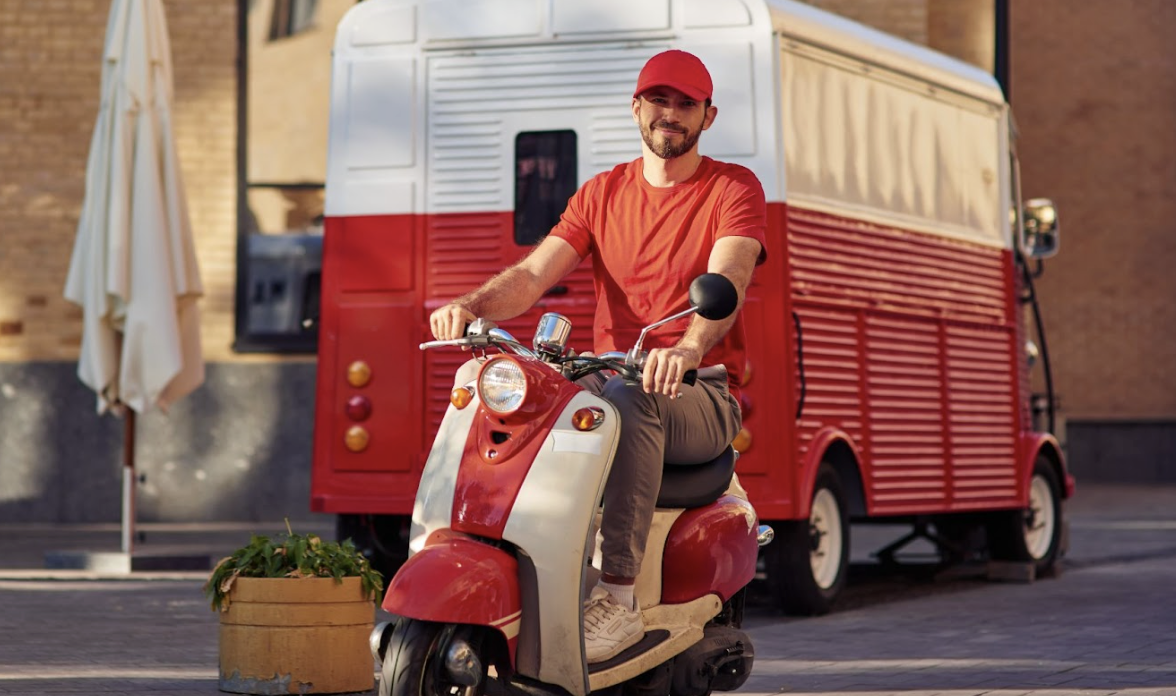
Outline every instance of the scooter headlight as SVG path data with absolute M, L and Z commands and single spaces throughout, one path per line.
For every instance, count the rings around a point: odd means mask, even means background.
M 525 374 L 519 365 L 510 359 L 498 359 L 488 362 L 483 368 L 478 379 L 478 392 L 483 404 L 492 411 L 501 415 L 507 415 L 517 411 L 525 399 L 527 386 Z

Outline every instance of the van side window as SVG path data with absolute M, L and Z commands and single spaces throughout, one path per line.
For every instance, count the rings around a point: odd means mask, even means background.
M 543 239 L 558 221 L 576 187 L 577 179 L 577 161 L 576 134 L 574 130 L 531 132 L 519 133 L 515 141 L 516 174 L 515 179 L 514 238 L 516 243 L 522 246 L 534 245 Z

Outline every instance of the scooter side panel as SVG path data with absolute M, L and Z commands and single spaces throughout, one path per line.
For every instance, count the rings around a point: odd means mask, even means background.
M 467 437 L 478 409 L 479 397 L 475 394 L 474 400 L 462 410 L 450 405 L 445 413 L 422 473 L 414 504 L 409 543 L 409 556 L 420 551 L 429 535 L 438 530 L 450 528 L 455 486 L 465 447 Z M 472 359 L 458 370 L 456 384 L 471 384 L 481 363 Z
M 710 505 L 685 511 L 671 529 L 663 556 L 662 604 L 677 604 L 691 601 L 712 593 L 718 595 L 725 602 L 754 578 L 758 550 L 756 514 L 750 503 L 729 493 Z
M 589 691 L 581 625 L 583 575 L 587 564 L 594 518 L 616 448 L 619 432 L 619 417 L 609 402 L 583 391 L 573 397 L 556 420 L 521 487 L 502 537 L 525 551 L 534 563 L 538 586 L 538 637 L 520 638 L 520 646 L 543 646 L 540 660 L 517 660 L 521 672 L 526 664 L 539 664 L 539 673 L 525 675 L 561 687 L 574 696 L 582 696 Z M 571 414 L 585 406 L 594 406 L 605 411 L 604 423 L 595 430 L 583 433 L 572 428 Z
M 514 662 L 521 617 L 517 562 L 513 556 L 501 550 L 449 530 L 441 530 L 430 536 L 425 546 L 404 564 L 389 583 L 382 606 L 387 611 L 398 616 L 433 622 L 487 626 L 502 632 Z

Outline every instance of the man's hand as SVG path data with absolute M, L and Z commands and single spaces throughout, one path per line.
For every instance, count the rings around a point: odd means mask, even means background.
M 430 326 L 434 337 L 438 340 L 450 340 L 461 338 L 467 325 L 476 319 L 475 315 L 460 304 L 450 303 L 439 308 L 432 313 L 430 319 Z
M 702 356 L 696 348 L 679 345 L 671 348 L 654 349 L 649 352 L 643 372 L 642 386 L 646 393 L 660 393 L 675 398 L 679 395 L 682 379 L 686 372 L 699 367 Z

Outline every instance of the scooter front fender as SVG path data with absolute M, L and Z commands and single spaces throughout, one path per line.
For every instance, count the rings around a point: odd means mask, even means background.
M 513 668 L 521 617 L 517 560 L 508 553 L 451 530 L 439 530 L 430 535 L 423 549 L 409 558 L 389 583 L 382 605 L 383 609 L 398 616 L 431 622 L 487 626 L 500 632 L 506 640 Z

